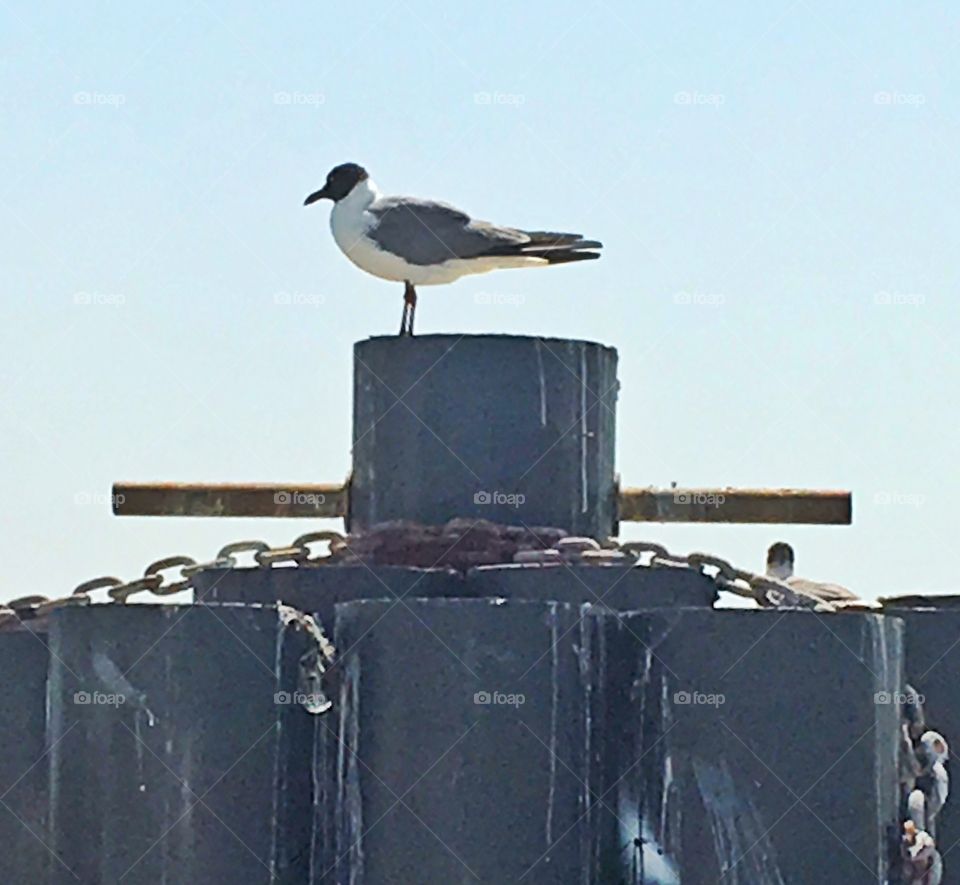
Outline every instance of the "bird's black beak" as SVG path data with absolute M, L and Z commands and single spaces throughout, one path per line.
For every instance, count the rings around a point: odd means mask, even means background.
M 309 205 L 319 200 L 329 197 L 325 187 L 308 196 L 304 202 L 304 206 Z

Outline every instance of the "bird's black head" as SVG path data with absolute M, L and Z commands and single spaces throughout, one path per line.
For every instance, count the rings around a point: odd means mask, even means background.
M 791 546 L 784 542 L 776 542 L 768 548 L 767 561 L 768 566 L 773 566 L 777 567 L 788 566 L 792 568 L 794 564 L 794 552 Z
M 336 167 L 329 172 L 324 187 L 306 198 L 304 205 L 308 205 L 321 199 L 327 198 L 336 202 L 347 196 L 352 190 L 356 184 L 368 178 L 368 174 L 362 166 L 354 163 L 346 163 Z

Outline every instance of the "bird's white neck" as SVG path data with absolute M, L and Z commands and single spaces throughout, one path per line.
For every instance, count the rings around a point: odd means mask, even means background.
M 357 183 L 346 196 L 335 203 L 330 215 L 330 225 L 335 240 L 343 252 L 356 263 L 356 254 L 358 249 L 362 251 L 364 247 L 363 238 L 371 226 L 375 224 L 375 218 L 367 210 L 378 198 L 380 194 L 374 182 L 368 178 Z
M 373 179 L 367 178 L 357 182 L 347 196 L 336 203 L 335 209 L 342 209 L 351 214 L 361 212 L 370 206 L 381 194 Z
M 781 581 L 786 580 L 793 576 L 793 566 L 789 563 L 778 563 L 776 564 L 768 564 L 766 571 L 767 576 Z

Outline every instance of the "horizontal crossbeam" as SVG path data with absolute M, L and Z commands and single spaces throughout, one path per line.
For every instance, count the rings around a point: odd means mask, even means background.
M 691 488 L 687 489 L 626 488 L 620 492 L 619 517 L 621 521 L 642 522 L 794 524 L 849 525 L 852 521 L 852 497 L 849 491 L 781 489 Z
M 332 484 L 226 483 L 176 483 L 170 482 L 148 483 L 119 482 L 113 485 L 113 510 L 116 515 L 128 516 L 224 517 L 334 518 L 344 516 L 347 511 L 347 491 L 345 486 Z
M 738 523 L 849 525 L 852 520 L 851 492 L 787 489 L 661 488 L 623 488 L 619 498 L 619 519 L 624 522 L 699 523 Z M 348 486 L 329 484 L 239 483 L 235 484 L 119 482 L 113 488 L 114 513 L 121 516 L 334 518 L 347 514 Z

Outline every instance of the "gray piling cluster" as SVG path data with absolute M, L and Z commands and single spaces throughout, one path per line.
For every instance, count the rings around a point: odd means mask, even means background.
M 957 676 L 950 652 L 958 624 L 905 607 L 880 614 L 712 610 L 717 588 L 704 574 L 683 568 L 547 563 L 425 568 L 359 562 L 294 568 L 209 569 L 195 576 L 196 606 L 116 605 L 57 610 L 48 630 L 0 635 L 9 688 L 0 705 L 0 731 L 8 751 L 0 758 L 1 882 L 154 885 L 159 882 L 258 882 L 288 885 L 448 885 L 519 882 L 541 885 L 786 885 L 885 883 L 897 868 L 901 810 L 898 792 L 899 708 L 883 700 L 906 690 L 905 673 L 926 696 L 929 716 L 951 734 Z M 351 526 L 356 532 L 394 518 L 435 523 L 462 516 L 522 526 L 550 526 L 602 539 L 616 532 L 614 453 L 616 352 L 592 343 L 485 336 L 426 336 L 414 339 L 374 339 L 357 345 Z M 338 650 L 321 686 L 334 705 L 322 714 L 299 696 L 310 645 L 275 603 L 315 614 Z M 949 806 L 939 820 L 943 840 L 958 827 Z

